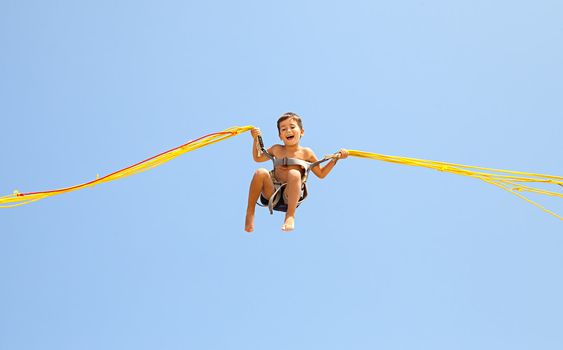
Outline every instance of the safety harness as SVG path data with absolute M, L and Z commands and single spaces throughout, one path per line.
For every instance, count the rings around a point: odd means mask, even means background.
M 269 171 L 274 185 L 274 193 L 265 201 L 266 198 L 262 196 L 261 197 L 257 204 L 263 207 L 268 207 L 271 215 L 275 211 L 286 212 L 288 207 L 287 202 L 287 197 L 285 193 L 285 189 L 288 183 L 283 183 L 277 180 L 274 174 L 276 167 L 281 166 L 301 166 L 304 170 L 301 181 L 301 195 L 298 201 L 297 206 L 298 206 L 307 198 L 308 194 L 306 183 L 309 173 L 312 168 L 333 158 L 334 158 L 334 155 L 326 156 L 322 159 L 312 163 L 296 158 L 277 158 L 271 154 L 266 150 L 261 136 L 258 136 L 259 147 L 259 151 L 268 157 L 273 163 L 273 170 Z

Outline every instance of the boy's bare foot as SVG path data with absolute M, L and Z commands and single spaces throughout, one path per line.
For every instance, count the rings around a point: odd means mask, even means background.
M 254 213 L 248 213 L 246 214 L 245 225 L 245 231 L 250 233 L 254 231 Z
M 295 222 L 294 217 L 286 217 L 284 224 L 282 226 L 282 231 L 288 232 L 294 230 Z

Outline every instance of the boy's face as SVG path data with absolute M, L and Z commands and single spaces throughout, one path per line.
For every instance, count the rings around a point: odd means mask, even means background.
M 297 122 L 293 118 L 289 118 L 280 122 L 280 132 L 279 136 L 286 146 L 289 145 L 299 145 L 300 139 L 304 134 L 304 130 L 300 128 Z

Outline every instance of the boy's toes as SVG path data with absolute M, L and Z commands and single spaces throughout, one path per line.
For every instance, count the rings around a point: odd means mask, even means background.
M 281 230 L 282 228 L 282 231 L 286 232 L 293 231 L 294 229 L 294 227 L 289 225 L 283 224 Z
M 282 230 L 283 231 L 288 232 L 294 230 L 294 220 L 291 216 L 290 218 L 286 218 L 285 222 L 284 223 L 281 228 Z

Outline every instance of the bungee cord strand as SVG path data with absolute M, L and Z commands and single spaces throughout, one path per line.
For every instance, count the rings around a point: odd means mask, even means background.
M 563 176 L 556 176 L 481 167 L 436 161 L 379 154 L 355 150 L 349 150 L 349 155 L 355 157 L 375 160 L 404 165 L 422 167 L 463 176 L 475 178 L 498 187 L 520 198 L 563 221 L 563 217 L 524 196 L 522 192 L 527 192 L 556 197 L 563 197 L 563 193 L 531 186 L 534 184 L 547 184 L 563 186 Z M 161 153 L 125 168 L 88 182 L 74 186 L 48 191 L 21 193 L 16 190 L 13 194 L 0 197 L 0 208 L 9 208 L 31 203 L 49 197 L 93 186 L 127 177 L 149 170 L 188 152 L 222 141 L 250 130 L 254 127 L 252 126 L 235 127 L 219 132 L 211 133 L 190 141 L 180 146 Z
M 107 182 L 116 180 L 137 174 L 151 169 L 161 165 L 185 153 L 219 142 L 254 128 L 251 126 L 244 127 L 232 127 L 220 132 L 211 133 L 190 141 L 182 145 L 164 152 L 122 169 L 102 177 L 98 177 L 94 180 L 74 186 L 52 190 L 36 192 L 21 193 L 17 190 L 11 195 L 0 197 L 0 208 L 9 208 L 31 203 L 45 198 L 94 186 Z
M 354 150 L 349 150 L 350 156 L 383 161 L 398 164 L 428 168 L 435 170 L 478 179 L 496 186 L 517 196 L 529 203 L 554 216 L 563 221 L 563 217 L 526 197 L 520 192 L 527 192 L 557 197 L 563 197 L 563 193 L 552 190 L 547 190 L 523 184 L 526 183 L 531 184 L 535 183 L 548 184 L 563 186 L 563 177 L 550 175 L 522 172 L 458 164 L 412 158 L 385 155 Z

